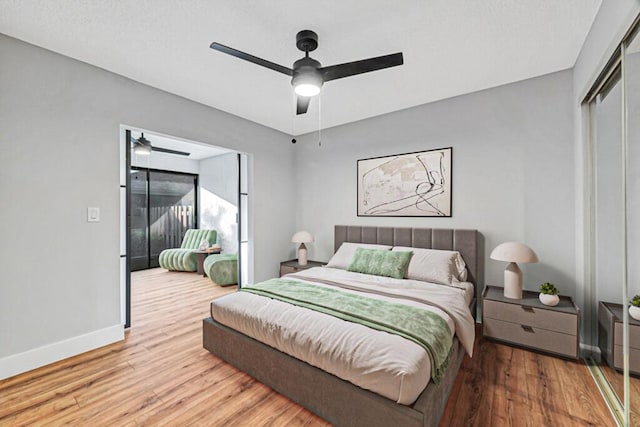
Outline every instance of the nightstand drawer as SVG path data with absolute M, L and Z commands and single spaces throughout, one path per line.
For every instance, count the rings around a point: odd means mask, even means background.
M 640 373 L 640 349 L 630 348 L 629 351 L 629 370 L 636 374 Z M 622 345 L 614 345 L 614 367 L 623 370 L 623 349 Z
M 485 317 L 483 321 L 483 335 L 505 341 L 574 358 L 578 358 L 577 351 L 578 345 L 574 325 L 573 335 L 561 333 L 514 323 L 503 321 Z
M 506 303 L 484 299 L 483 317 L 514 323 L 574 336 L 576 334 L 578 318 L 575 314 L 561 312 L 511 303 Z
M 629 345 L 630 349 L 636 349 L 640 350 L 640 326 L 629 324 Z M 623 339 L 623 324 L 618 322 L 615 323 L 615 328 L 614 343 L 617 345 L 622 345 Z

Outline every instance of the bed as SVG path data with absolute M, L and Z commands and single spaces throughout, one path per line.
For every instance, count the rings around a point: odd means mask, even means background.
M 447 363 L 439 373 L 437 381 L 426 378 L 424 389 L 409 382 L 400 381 L 400 393 L 394 391 L 393 378 L 380 380 L 375 378 L 369 382 L 382 384 L 382 390 L 375 390 L 367 384 L 362 387 L 281 351 L 272 342 L 268 345 L 250 336 L 257 336 L 252 330 L 230 323 L 221 307 L 232 306 L 232 302 L 225 302 L 217 306 L 212 317 L 203 320 L 203 345 L 207 350 L 317 414 L 335 425 L 364 426 L 430 426 L 438 424 L 465 353 L 461 340 L 455 335 Z M 466 282 L 472 283 L 471 295 L 466 301 L 470 315 L 475 315 L 478 263 L 477 230 L 471 230 L 342 226 L 335 226 L 334 243 L 336 253 L 344 242 L 352 243 L 459 251 L 466 265 Z M 298 283 L 317 281 L 318 277 L 325 277 L 323 271 L 289 277 Z M 343 273 L 326 268 L 331 280 L 341 277 Z M 243 295 L 250 292 L 238 292 L 242 298 L 267 298 L 259 295 Z M 425 376 L 424 370 L 418 370 L 416 377 Z M 391 279 L 403 285 L 410 281 Z M 232 324 L 244 334 L 222 323 Z M 269 334 L 265 333 L 259 339 L 266 341 Z M 468 351 L 468 337 L 462 339 Z M 321 362 L 313 360 L 313 364 L 324 367 Z M 433 376 L 436 369 L 425 370 Z M 355 375 L 360 379 L 367 380 L 365 375 Z M 287 304 L 277 300 L 271 304 Z M 270 308 L 271 313 L 278 311 Z

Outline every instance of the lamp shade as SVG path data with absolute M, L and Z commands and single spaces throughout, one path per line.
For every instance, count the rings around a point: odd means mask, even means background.
M 315 241 L 313 237 L 309 232 L 305 231 L 297 231 L 293 236 L 291 241 L 295 243 L 307 243 Z
M 520 263 L 534 263 L 538 262 L 538 257 L 534 251 L 526 245 L 518 242 L 506 242 L 499 245 L 491 252 L 490 257 L 492 259 L 502 261 Z

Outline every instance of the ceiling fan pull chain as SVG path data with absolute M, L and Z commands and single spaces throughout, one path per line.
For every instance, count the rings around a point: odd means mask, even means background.
M 318 146 L 321 147 L 322 146 L 321 133 L 321 113 L 322 109 L 321 106 L 321 102 L 322 94 L 320 93 L 318 97 L 318 108 L 319 112 L 318 117 L 318 138 L 319 138 L 318 142 Z
M 292 114 L 291 117 L 291 135 L 292 137 L 291 142 L 292 144 L 296 144 L 297 140 L 295 136 L 296 134 L 296 124 L 295 126 L 297 114 Z M 294 106 L 294 110 L 297 106 L 298 98 L 294 92 L 292 92 L 292 98 Z

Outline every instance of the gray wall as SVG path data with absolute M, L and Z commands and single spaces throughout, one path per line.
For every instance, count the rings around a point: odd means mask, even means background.
M 310 259 L 327 260 L 332 254 L 333 224 L 387 225 L 423 227 L 477 228 L 484 237 L 485 284 L 501 284 L 505 263 L 488 259 L 491 250 L 501 242 L 513 240 L 524 242 L 537 252 L 541 263 L 523 266 L 525 289 L 536 290 L 541 282 L 553 281 L 564 294 L 576 295 L 574 240 L 574 169 L 572 115 L 572 72 L 564 71 L 545 76 L 409 109 L 322 131 L 321 147 L 316 133 L 300 137 L 296 145 L 297 201 L 296 228 L 309 230 L 317 240 L 308 246 Z M 377 218 L 356 216 L 356 163 L 358 159 L 453 146 L 453 218 Z
M 253 154 L 253 178 L 255 278 L 261 280 L 277 274 L 279 262 L 287 257 L 294 228 L 294 195 L 293 152 L 287 135 L 242 119 L 5 36 L 0 34 L 0 157 L 0 198 L 2 205 L 0 228 L 0 358 L 76 337 L 120 324 L 119 255 L 119 164 L 120 125 L 124 124 Z M 102 222 L 86 223 L 87 206 L 101 207 Z
M 238 248 L 236 216 L 238 212 L 238 166 L 237 153 L 231 153 L 200 160 L 199 191 L 200 228 L 211 228 L 218 231 L 218 243 L 225 253 L 236 253 Z

